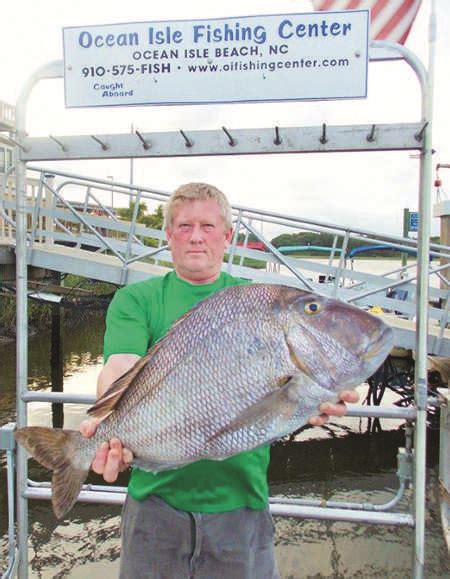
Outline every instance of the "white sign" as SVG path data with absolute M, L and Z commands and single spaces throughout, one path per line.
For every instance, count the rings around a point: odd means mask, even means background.
M 239 102 L 356 98 L 367 97 L 367 77 L 369 13 L 365 10 L 354 11 L 269 15 L 186 21 L 165 21 L 65 28 L 63 32 L 65 75 L 65 98 L 67 107 L 149 104 L 197 104 Z

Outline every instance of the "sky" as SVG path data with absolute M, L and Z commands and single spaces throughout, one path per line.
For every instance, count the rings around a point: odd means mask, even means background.
M 402 234 L 403 208 L 417 211 L 419 162 L 416 155 L 406 151 L 393 153 L 356 153 L 139 159 L 134 162 L 134 183 L 169 192 L 182 183 L 190 181 L 206 181 L 222 189 L 233 203 L 337 224 L 397 235 Z M 131 124 L 142 132 L 160 131 L 220 129 L 223 125 L 232 129 L 283 126 L 318 126 L 323 123 L 341 125 L 375 123 L 418 122 L 421 116 L 419 85 L 412 70 L 404 62 L 391 63 L 374 63 L 369 66 L 367 99 L 331 101 L 173 106 L 115 107 L 64 109 L 63 80 L 42 81 L 33 91 L 28 106 L 27 131 L 31 136 L 116 133 L 130 132 Z M 134 22 L 310 12 L 312 8 L 310 0 L 217 0 L 208 4 L 202 0 L 153 2 L 104 0 L 15 0 L 2 3 L 0 45 L 0 100 L 14 104 L 25 82 L 35 69 L 48 62 L 63 59 L 62 27 Z M 450 1 L 436 0 L 438 22 L 435 67 L 433 132 L 433 177 L 436 163 L 450 163 L 450 76 L 447 69 L 450 52 Z M 130 172 L 128 160 L 44 163 L 46 167 L 128 182 Z M 406 44 L 428 67 L 428 21 L 431 0 L 424 0 Z M 441 171 L 444 193 L 450 190 L 450 169 Z M 432 233 L 438 233 L 438 220 L 432 219 Z

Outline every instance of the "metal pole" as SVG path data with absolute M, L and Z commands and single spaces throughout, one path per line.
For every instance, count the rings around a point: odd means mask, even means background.
M 16 376 L 16 393 L 17 427 L 25 426 L 27 421 L 26 405 L 22 398 L 27 389 L 28 379 L 28 360 L 27 351 L 28 341 L 27 282 L 27 254 L 26 189 L 26 163 L 20 159 L 21 148 L 16 145 L 15 153 L 16 175 L 16 288 L 17 296 L 16 303 L 17 311 Z M 28 502 L 24 495 L 28 477 L 27 466 L 27 456 L 25 450 L 19 446 L 17 450 L 17 543 L 19 556 L 18 567 L 18 578 L 27 579 L 28 575 Z M 17 142 L 23 146 L 23 142 L 26 136 L 26 109 L 29 96 L 36 83 L 43 78 L 60 78 L 63 74 L 63 61 L 53 61 L 39 68 L 26 82 L 21 92 L 16 105 L 16 132 Z
M 404 208 L 403 213 L 403 236 L 404 238 L 408 237 L 409 227 L 409 208 Z M 408 254 L 406 253 L 401 253 L 401 260 L 402 268 L 403 268 L 407 266 L 407 262 Z
M 428 278 L 431 220 L 432 141 L 433 86 L 434 68 L 434 58 L 436 34 L 436 24 L 435 1 L 432 0 L 429 27 L 429 52 L 428 71 L 425 89 L 422 96 L 422 119 L 424 123 L 428 123 L 423 135 L 420 163 L 419 218 L 418 275 L 416 311 L 417 320 L 416 337 L 415 400 L 417 412 L 415 435 L 415 469 L 414 486 L 415 490 L 414 499 L 415 523 L 415 553 L 413 565 L 415 579 L 424 578 L 425 551 L 425 515 L 426 493 L 426 443 L 427 381 L 427 345 L 428 313 Z
M 134 183 L 134 157 L 130 157 L 129 173 L 130 185 L 132 186 Z M 131 134 L 135 133 L 134 132 L 134 125 L 132 122 L 130 129 Z M 131 195 L 129 199 L 131 202 Z
M 26 202 L 26 164 L 20 160 L 20 149 L 16 146 L 15 153 L 16 175 L 16 392 L 17 424 L 19 428 L 27 424 L 26 406 L 22 399 L 22 394 L 26 391 L 28 382 L 27 377 L 28 364 L 27 347 L 28 322 L 27 299 L 27 264 L 26 253 L 27 249 L 26 242 L 27 225 Z M 19 447 L 17 451 L 17 517 L 18 539 L 17 543 L 19 556 L 18 563 L 18 576 L 24 579 L 28 578 L 28 506 L 27 499 L 23 497 L 23 493 L 27 478 L 27 458 L 25 450 Z M 24 127 L 21 122 L 21 114 L 17 119 L 17 138 L 20 142 L 24 135 Z
M 114 184 L 113 186 L 114 177 L 112 176 L 107 176 L 107 178 L 111 180 L 111 209 L 113 209 L 114 201 Z

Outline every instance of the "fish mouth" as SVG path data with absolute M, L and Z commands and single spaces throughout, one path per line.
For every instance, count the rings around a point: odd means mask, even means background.
M 322 388 L 332 391 L 354 388 L 363 383 L 377 370 L 391 351 L 394 346 L 394 334 L 391 328 L 383 323 L 383 327 L 379 328 L 375 338 L 365 347 L 361 348 L 359 353 L 355 352 L 352 355 L 352 361 L 353 369 L 349 375 L 346 371 L 333 373 L 331 367 L 327 366 L 327 371 L 322 373 L 308 366 L 306 362 L 299 357 L 289 340 L 286 340 L 289 354 L 292 363 L 298 370 Z
M 373 342 L 368 350 L 361 358 L 366 362 L 371 362 L 372 360 L 379 359 L 380 363 L 390 352 L 394 346 L 394 338 L 392 329 L 390 327 L 386 326 L 381 333 Z
M 289 354 L 290 359 L 294 366 L 301 372 L 306 375 L 310 377 L 310 371 L 309 373 L 308 368 L 305 364 L 297 355 L 289 340 L 286 340 L 286 342 Z

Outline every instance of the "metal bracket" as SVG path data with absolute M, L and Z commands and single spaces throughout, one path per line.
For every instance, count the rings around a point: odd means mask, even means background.
M 0 427 L 0 450 L 14 450 L 16 446 L 16 442 L 14 437 L 14 433 L 16 429 L 16 423 L 10 422 Z
M 183 137 L 185 142 L 185 146 L 189 148 L 193 146 L 193 144 L 192 142 L 182 129 L 180 129 L 180 132 Z
M 412 453 L 408 452 L 406 448 L 401 447 L 398 449 L 397 460 L 398 466 L 397 471 L 397 475 L 400 481 L 407 483 L 413 481 Z
M 275 145 L 279 145 L 283 142 L 282 141 L 279 134 L 279 127 L 277 126 L 275 126 L 275 136 L 274 143 Z

